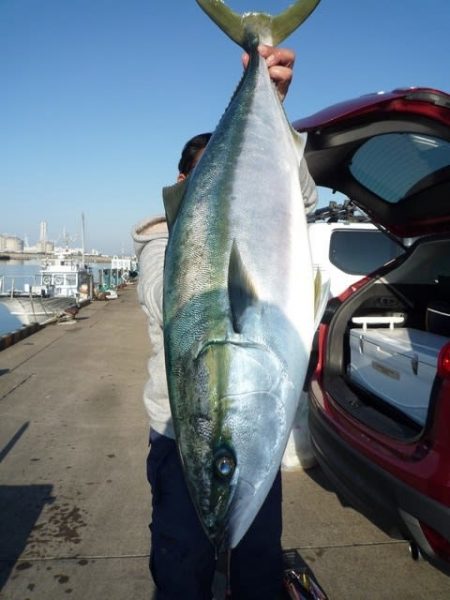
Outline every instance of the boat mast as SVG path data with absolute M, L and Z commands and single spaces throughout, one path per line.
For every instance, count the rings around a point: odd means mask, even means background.
M 82 263 L 84 267 L 85 261 L 85 219 L 84 212 L 81 213 L 82 227 L 81 235 L 82 249 Z

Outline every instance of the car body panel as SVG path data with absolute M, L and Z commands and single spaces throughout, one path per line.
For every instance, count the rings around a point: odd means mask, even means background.
M 405 250 L 393 241 L 383 232 L 370 223 L 362 222 L 328 222 L 323 221 L 310 223 L 308 229 L 314 270 L 320 271 L 323 278 L 329 279 L 330 298 L 340 295 L 345 289 L 376 269 L 401 254 Z M 360 251 L 356 254 L 353 249 L 357 246 Z
M 390 536 L 399 539 L 404 538 L 415 542 L 426 554 L 426 558 L 435 566 L 444 572 L 450 574 L 449 564 L 435 553 L 426 541 L 419 523 L 424 522 L 447 537 L 450 537 L 450 509 L 448 505 L 435 500 L 430 495 L 428 490 L 424 491 L 418 490 L 414 483 L 409 483 L 374 460 L 373 447 L 365 453 L 349 439 L 344 439 L 348 431 L 348 424 L 336 429 L 336 418 L 327 419 L 323 417 L 323 406 L 318 412 L 320 389 L 313 386 L 312 399 L 310 405 L 310 427 L 314 454 L 320 465 L 341 496 Z M 422 460 L 431 463 L 436 460 L 436 456 L 429 453 Z M 322 397 L 322 403 L 327 401 Z M 422 464 L 423 469 L 428 465 Z
M 410 88 L 383 94 L 372 94 L 335 105 L 306 118 L 293 122 L 297 131 L 309 133 L 305 154 L 310 171 L 317 184 L 346 194 L 369 215 L 372 221 L 381 225 L 398 237 L 412 237 L 435 232 L 450 231 L 450 213 L 448 203 L 450 196 L 450 94 L 427 88 Z M 387 178 L 393 160 L 397 160 L 406 173 L 409 169 L 411 179 L 398 177 L 399 168 L 387 194 L 378 184 Z M 427 164 L 430 148 L 433 152 L 435 164 Z

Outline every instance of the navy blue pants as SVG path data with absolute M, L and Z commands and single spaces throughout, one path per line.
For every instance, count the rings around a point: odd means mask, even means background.
M 152 491 L 152 508 L 150 568 L 157 591 L 157 600 L 210 600 L 212 596 L 211 590 L 216 564 L 214 549 L 203 530 L 188 492 L 175 442 L 171 439 L 151 431 L 151 443 L 147 463 L 147 475 Z M 269 494 L 249 530 L 231 555 L 230 581 L 233 600 L 276 600 L 281 590 L 282 580 L 282 560 L 281 537 L 282 530 L 281 497 L 281 476 L 279 472 Z

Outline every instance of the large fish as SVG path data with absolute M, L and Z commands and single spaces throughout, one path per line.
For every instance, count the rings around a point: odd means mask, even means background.
M 250 55 L 250 62 L 197 167 L 186 182 L 163 190 L 170 235 L 166 253 L 164 281 L 164 331 L 169 394 L 176 437 L 188 486 L 203 527 L 215 548 L 233 548 L 239 543 L 266 498 L 280 465 L 305 377 L 314 326 L 314 284 L 302 195 L 299 183 L 299 167 L 305 141 L 291 128 L 257 47 L 258 43 L 277 44 L 304 21 L 320 0 L 300 0 L 277 17 L 260 13 L 234 14 L 220 0 L 196 0 L 209 16 Z

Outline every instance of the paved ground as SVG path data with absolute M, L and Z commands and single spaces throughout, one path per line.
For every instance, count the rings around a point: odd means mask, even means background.
M 126 288 L 117 300 L 106 303 L 97 302 L 83 309 L 75 323 L 50 326 L 0 353 L 0 598 L 7 600 L 149 600 L 154 586 L 147 575 L 149 499 L 144 466 L 147 436 L 147 420 L 141 400 L 142 387 L 145 381 L 147 343 L 145 318 L 137 305 L 134 288 Z M 407 544 L 389 539 L 355 511 L 341 506 L 320 470 L 284 472 L 284 547 L 297 549 L 312 568 L 331 600 L 449 600 L 450 580 L 424 562 L 413 562 L 409 557 Z

